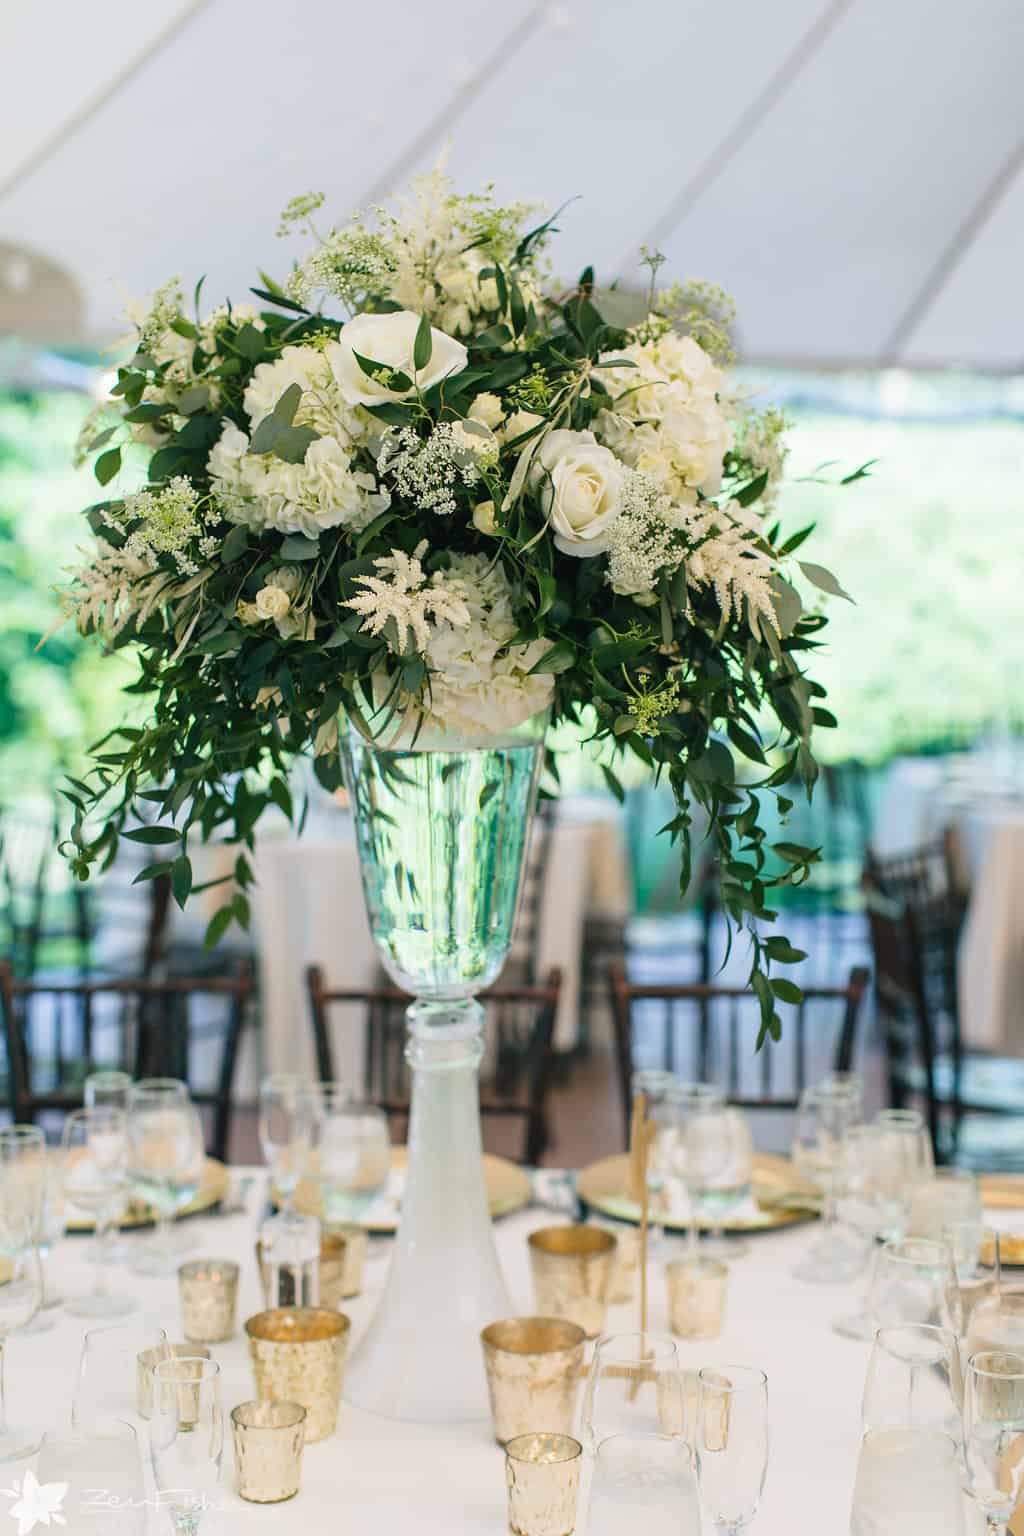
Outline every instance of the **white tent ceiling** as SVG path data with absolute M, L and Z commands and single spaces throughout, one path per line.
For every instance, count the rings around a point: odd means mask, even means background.
M 747 358 L 824 364 L 958 364 L 1007 369 L 1024 363 L 1021 275 L 1024 250 L 1024 5 L 1010 0 L 558 0 L 394 0 L 382 6 L 315 0 L 293 7 L 254 0 L 106 0 L 85 7 L 70 0 L 0 0 L 0 327 L 67 343 L 117 334 L 122 293 L 144 291 L 178 273 L 189 283 L 205 271 L 207 301 L 243 297 L 258 268 L 285 271 L 292 252 L 274 239 L 278 211 L 295 192 L 322 188 L 336 217 L 392 193 L 450 139 L 450 167 L 463 188 L 492 180 L 503 198 L 577 199 L 564 214 L 556 261 L 565 276 L 592 260 L 601 280 L 634 279 L 638 243 L 657 243 L 673 276 L 713 276 L 737 297 L 742 348 Z M 78 318 L 53 296 L 54 265 L 78 292 Z

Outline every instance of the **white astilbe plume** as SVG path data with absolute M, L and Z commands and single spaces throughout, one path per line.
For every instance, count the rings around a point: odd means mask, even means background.
M 756 544 L 762 535 L 760 520 L 755 512 L 744 508 L 735 500 L 720 508 L 705 503 L 689 512 L 687 519 L 688 536 L 696 547 L 686 558 L 686 577 L 689 585 L 709 585 L 713 587 L 724 620 L 741 617 L 746 602 L 751 627 L 757 632 L 756 619 L 759 614 L 779 633 L 780 629 L 770 580 L 776 572 L 776 560 Z
M 342 603 L 363 617 L 362 629 L 378 636 L 393 619 L 397 636 L 394 648 L 401 655 L 407 651 L 410 631 L 414 649 L 424 653 L 431 638 L 430 620 L 449 623 L 456 628 L 468 627 L 472 618 L 467 603 L 468 595 L 464 581 L 441 572 L 428 577 L 421 562 L 429 544 L 423 539 L 410 556 L 399 550 L 375 559 L 374 564 L 381 576 L 356 576 L 355 581 L 367 590 Z
M 57 590 L 59 603 L 64 616 L 72 618 L 79 632 L 97 631 L 113 639 L 133 617 L 143 623 L 159 600 L 169 597 L 175 585 L 173 577 L 165 571 L 154 571 L 152 564 L 126 548 L 118 549 L 99 537 L 96 544 L 96 552 L 88 562 L 68 572 L 72 580 L 68 586 Z

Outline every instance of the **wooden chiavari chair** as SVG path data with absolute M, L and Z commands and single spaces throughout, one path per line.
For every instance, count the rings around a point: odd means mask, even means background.
M 547 1100 L 552 1064 L 552 1043 L 561 985 L 561 972 L 553 968 L 543 985 L 496 985 L 479 996 L 489 1021 L 497 1014 L 504 1030 L 510 1029 L 513 1014 L 522 1024 L 521 1069 L 511 1082 L 503 1069 L 493 1087 L 503 1093 L 481 1094 L 481 1115 L 522 1120 L 523 1139 L 519 1161 L 536 1167 L 550 1143 Z M 331 1039 L 330 1012 L 345 1005 L 362 1008 L 364 1023 L 372 1017 L 387 1016 L 388 1035 L 398 1037 L 410 997 L 394 987 L 358 988 L 327 988 L 320 966 L 308 966 L 306 976 L 318 1073 L 323 1081 L 334 1080 L 335 1062 Z M 408 1119 L 408 1096 L 397 1098 L 381 1091 L 379 1078 L 372 1071 L 361 1086 L 366 1099 L 379 1105 L 393 1118 Z M 388 1083 L 397 1075 L 393 1066 L 386 1079 Z M 372 1070 L 376 1062 L 371 1056 L 367 1063 Z

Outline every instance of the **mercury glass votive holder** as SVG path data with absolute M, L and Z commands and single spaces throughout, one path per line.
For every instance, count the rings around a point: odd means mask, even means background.
M 304 1407 L 307 1412 L 305 1431 L 306 1444 L 318 1441 L 335 1432 L 351 1320 L 345 1314 L 324 1308 L 282 1308 L 266 1310 L 245 1322 L 258 1398 L 262 1401 L 291 1401 Z
M 500 1444 L 535 1430 L 568 1433 L 573 1426 L 577 1394 L 582 1373 L 585 1335 L 581 1326 L 563 1319 L 529 1317 L 496 1321 L 482 1330 L 481 1337 L 495 1436 Z
M 192 1343 L 175 1343 L 151 1348 L 139 1353 L 137 1357 L 136 1403 L 138 1415 L 146 1421 L 151 1417 L 153 1398 L 153 1369 L 157 1363 L 170 1358 L 210 1358 L 210 1350 L 205 1346 Z
M 506 1447 L 506 1480 L 508 1496 L 508 1525 L 510 1536 L 571 1536 L 575 1529 L 582 1450 L 580 1442 L 569 1435 L 545 1432 L 521 1435 L 509 1441 Z
M 578 1224 L 544 1228 L 531 1233 L 528 1239 L 537 1311 L 539 1315 L 569 1320 L 578 1324 L 588 1337 L 596 1337 L 603 1331 L 612 1266 L 617 1247 L 617 1238 L 611 1233 L 598 1227 Z
M 277 1503 L 291 1498 L 299 1491 L 302 1453 L 305 1441 L 306 1409 L 300 1404 L 284 1401 L 256 1401 L 241 1403 L 231 1413 L 235 1457 L 236 1489 L 242 1500 L 259 1503 Z
M 341 1293 L 343 1299 L 353 1298 L 361 1293 L 363 1285 L 363 1272 L 368 1250 L 368 1233 L 364 1228 L 352 1223 L 331 1223 L 327 1229 L 329 1235 L 345 1240 L 344 1268 Z
M 178 1273 L 182 1307 L 183 1331 L 187 1339 L 205 1343 L 226 1341 L 235 1333 L 235 1317 L 240 1269 L 237 1263 L 224 1259 L 190 1261 L 180 1266 Z
M 345 1288 L 349 1239 L 336 1229 L 321 1235 L 319 1267 L 319 1306 L 337 1311 L 343 1298 L 350 1293 Z M 270 1285 L 271 1267 L 264 1257 L 262 1240 L 257 1240 L 255 1247 L 265 1308 L 270 1306 Z
M 666 1265 L 666 1281 L 671 1331 L 678 1336 L 697 1339 L 715 1338 L 720 1334 L 723 1323 L 728 1281 L 728 1266 L 722 1262 L 704 1258 L 675 1260 Z

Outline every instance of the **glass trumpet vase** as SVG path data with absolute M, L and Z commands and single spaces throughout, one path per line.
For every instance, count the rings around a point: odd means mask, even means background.
M 477 1074 L 483 1054 L 483 1010 L 475 995 L 495 980 L 510 948 L 542 753 L 545 719 L 481 745 L 439 738 L 411 747 L 377 745 L 350 728 L 342 756 L 355 823 L 365 899 L 373 940 L 392 980 L 415 997 L 407 1012 L 406 1055 L 412 1082 L 407 1179 L 384 1292 L 374 1317 L 345 1369 L 345 1396 L 362 1409 L 405 1421 L 455 1422 L 486 1418 L 489 1411 L 478 1336 L 482 1326 L 512 1313 L 496 1250 L 484 1182 Z

